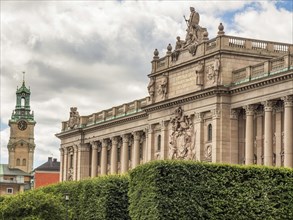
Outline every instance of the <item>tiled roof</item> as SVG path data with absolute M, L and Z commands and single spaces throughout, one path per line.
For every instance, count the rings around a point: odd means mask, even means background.
M 60 162 L 57 161 L 57 159 L 53 159 L 53 161 L 51 156 L 50 158 L 49 156 L 48 161 L 36 168 L 35 167 L 35 171 L 60 171 Z

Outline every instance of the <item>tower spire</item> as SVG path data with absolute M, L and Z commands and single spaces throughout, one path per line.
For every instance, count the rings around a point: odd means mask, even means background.
M 23 85 L 25 85 L 25 71 L 21 72 L 23 73 Z

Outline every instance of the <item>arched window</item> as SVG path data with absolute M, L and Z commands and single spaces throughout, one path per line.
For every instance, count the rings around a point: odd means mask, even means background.
M 158 135 L 157 140 L 157 151 L 161 151 L 161 135 Z
M 19 157 L 16 161 L 16 166 L 20 166 L 20 160 Z
M 209 124 L 208 127 L 208 141 L 212 141 L 212 124 Z
M 21 99 L 21 107 L 24 108 L 25 106 L 25 98 L 23 96 Z
M 26 166 L 26 159 L 23 159 L 22 162 L 22 166 Z

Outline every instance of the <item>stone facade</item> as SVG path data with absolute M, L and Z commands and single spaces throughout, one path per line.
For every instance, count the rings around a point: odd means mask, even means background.
M 237 164 L 255 164 L 273 166 L 293 167 L 293 45 L 224 35 L 224 26 L 220 23 L 217 37 L 209 40 L 207 30 L 199 25 L 199 15 L 191 9 L 191 14 L 188 23 L 187 35 L 184 41 L 178 38 L 174 52 L 169 44 L 166 55 L 160 58 L 156 49 L 152 63 L 152 69 L 149 75 L 150 81 L 148 85 L 149 97 L 141 99 L 86 116 L 79 116 L 76 108 L 72 108 L 69 120 L 62 123 L 62 131 L 56 135 L 61 141 L 61 171 L 60 180 L 79 180 L 84 178 L 113 173 L 124 173 L 140 164 L 153 160 L 175 159 Z M 192 13 L 196 19 L 191 22 Z

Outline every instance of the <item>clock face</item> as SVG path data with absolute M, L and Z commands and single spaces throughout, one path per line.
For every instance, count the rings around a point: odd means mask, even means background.
M 18 122 L 18 128 L 21 130 L 25 130 L 27 127 L 27 122 L 23 120 L 22 120 Z

